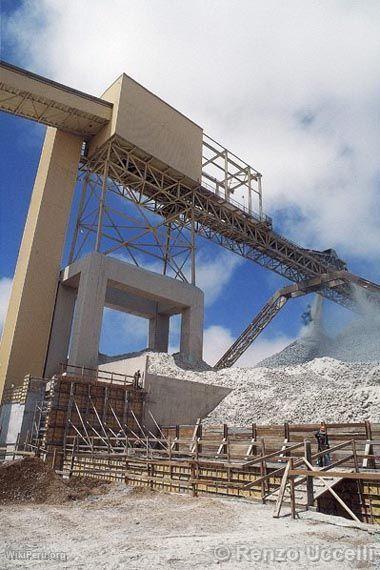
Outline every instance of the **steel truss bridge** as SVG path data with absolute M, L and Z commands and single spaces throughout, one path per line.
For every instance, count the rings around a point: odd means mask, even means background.
M 81 200 L 70 257 L 70 262 L 79 256 L 91 233 L 95 241 L 95 249 L 104 253 L 126 252 L 134 263 L 138 264 L 137 252 L 148 252 L 163 263 L 163 273 L 170 272 L 175 277 L 195 283 L 195 236 L 199 235 L 294 282 L 295 286 L 288 287 L 275 294 L 217 364 L 218 368 L 232 365 L 290 298 L 316 291 L 326 298 L 354 311 L 357 303 L 352 285 L 362 288 L 367 298 L 380 303 L 380 286 L 350 273 L 332 249 L 322 252 L 305 249 L 273 231 L 271 219 L 264 215 L 262 210 L 257 213 L 232 200 L 231 196 L 205 184 L 197 185 L 153 165 L 150 157 L 118 136 L 114 136 L 90 158 L 83 157 L 80 176 L 83 183 Z M 110 204 L 109 195 L 125 199 L 134 206 L 141 220 L 123 212 L 123 199 L 117 208 Z M 190 278 L 184 267 L 190 259 L 191 263 Z M 252 178 L 260 181 L 261 175 L 253 170 Z M 261 205 L 261 186 L 258 192 Z

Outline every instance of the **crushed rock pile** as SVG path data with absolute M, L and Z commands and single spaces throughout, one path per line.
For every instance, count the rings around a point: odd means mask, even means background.
M 370 320 L 355 320 L 348 326 L 335 338 L 330 347 L 329 354 L 332 357 L 343 361 L 350 362 L 360 361 L 361 362 L 380 362 L 380 320 L 377 318 Z
M 48 466 L 40 459 L 36 457 L 28 457 L 20 460 L 8 461 L 0 465 L 0 504 L 23 503 L 40 503 L 59 504 L 69 501 L 82 499 L 93 494 L 102 494 L 107 487 L 107 483 L 86 477 L 82 478 L 73 477 L 68 480 L 63 480 Z
M 265 359 L 257 364 L 258 367 L 276 368 L 282 366 L 301 364 L 308 362 L 316 358 L 325 356 L 328 351 L 326 349 L 326 337 L 322 338 L 311 335 L 298 339 L 291 343 L 280 352 Z
M 273 368 L 231 368 L 219 371 L 183 370 L 171 355 L 160 353 L 149 353 L 149 372 L 166 375 L 191 381 L 203 382 L 232 388 L 232 391 L 206 419 L 211 423 L 225 423 L 244 426 L 252 423 L 265 424 L 279 423 L 285 421 L 296 422 L 317 422 L 323 420 L 330 422 L 347 422 L 368 420 L 380 423 L 380 365 L 371 363 L 348 363 L 325 357 L 315 359 L 309 362 Z
M 346 362 L 380 363 L 380 321 L 377 317 L 372 319 L 359 319 L 352 322 L 339 334 L 334 338 L 330 338 L 322 332 L 319 328 L 315 329 L 311 327 L 307 334 L 287 346 L 280 352 L 261 361 L 257 366 L 271 368 L 308 362 L 316 358 L 327 357 Z

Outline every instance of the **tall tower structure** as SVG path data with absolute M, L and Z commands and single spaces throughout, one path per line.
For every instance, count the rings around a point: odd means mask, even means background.
M 60 269 L 63 250 L 79 163 L 82 140 L 79 136 L 48 127 L 42 151 L 18 258 L 8 310 L 0 346 L 0 392 L 5 384 L 18 386 L 27 373 L 39 377 L 43 376 Z
M 195 188 L 201 181 L 203 130 L 197 125 L 124 74 L 111 85 L 100 99 L 71 89 L 7 64 L 1 63 L 0 109 L 48 124 L 18 258 L 8 310 L 0 346 L 0 397 L 4 389 L 20 386 L 26 374 L 43 378 L 48 360 L 49 372 L 54 371 L 56 355 L 66 359 L 75 298 L 78 285 L 75 278 L 60 286 L 63 251 L 77 177 L 82 177 L 83 185 L 81 206 L 72 242 L 71 262 L 92 251 L 102 254 L 109 253 L 107 246 L 112 240 L 108 230 L 110 217 L 116 215 L 109 205 L 109 186 L 115 164 L 109 161 L 113 143 L 117 141 L 133 149 L 135 155 L 166 174 L 185 181 Z M 203 319 L 193 317 L 192 300 L 179 301 L 188 297 L 181 291 L 175 293 L 175 303 L 170 304 L 170 286 L 160 297 L 158 284 L 143 307 L 140 299 L 127 302 L 114 292 L 107 277 L 99 302 L 144 315 L 150 319 L 150 344 L 161 348 L 167 346 L 169 315 L 178 312 L 183 314 L 183 344 L 189 351 L 194 344 L 187 340 L 196 323 L 198 335 L 201 339 Z M 183 264 L 171 252 L 175 247 L 182 252 L 192 252 L 193 242 L 179 239 L 174 217 L 171 224 L 167 224 L 167 216 L 161 224 L 161 236 L 151 217 L 145 219 L 144 235 L 154 235 L 152 247 L 160 252 L 154 257 L 163 261 L 164 273 L 187 280 Z M 84 249 L 80 243 L 81 227 L 91 191 L 95 195 L 93 225 L 87 221 L 88 243 Z M 117 248 L 141 247 L 141 243 L 123 238 L 121 232 L 128 224 L 112 221 L 112 230 L 119 241 Z M 87 355 L 83 339 L 75 332 L 72 354 Z M 83 292 L 84 282 L 88 277 L 82 267 L 79 292 Z M 75 323 L 74 330 L 85 330 L 84 319 Z M 97 166 L 105 159 L 100 172 L 90 165 L 95 156 Z M 101 326 L 102 304 L 98 308 L 97 326 Z M 80 315 L 85 314 L 86 305 L 81 296 Z M 97 365 L 94 347 L 89 363 Z M 203 298 L 197 302 L 197 311 L 203 311 Z M 129 189 L 135 195 L 136 189 L 131 182 Z M 125 169 L 125 157 L 120 157 L 121 164 Z M 94 331 L 95 338 L 99 337 L 101 331 Z M 138 264 L 136 255 L 132 255 L 133 261 Z M 129 299 L 134 296 L 129 287 Z M 195 344 L 201 348 L 201 340 Z

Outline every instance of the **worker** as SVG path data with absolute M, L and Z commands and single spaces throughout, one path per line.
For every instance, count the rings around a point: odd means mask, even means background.
M 329 449 L 329 441 L 325 422 L 321 422 L 319 429 L 315 434 L 317 440 L 318 448 L 318 453 L 322 452 Z M 327 466 L 331 464 L 331 457 L 329 453 L 322 454 L 318 458 L 318 466 L 321 467 Z
M 134 388 L 137 389 L 141 387 L 140 385 L 141 373 L 139 369 L 134 375 Z

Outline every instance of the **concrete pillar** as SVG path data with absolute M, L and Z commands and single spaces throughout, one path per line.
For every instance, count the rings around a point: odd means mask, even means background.
M 21 385 L 27 373 L 40 378 L 44 371 L 63 248 L 77 174 L 82 138 L 49 127 L 46 134 L 18 258 L 8 310 L 0 347 L 0 395 L 7 384 Z
M 169 336 L 169 329 L 170 315 L 158 314 L 155 317 L 149 320 L 149 348 L 161 352 L 168 352 Z
M 98 363 L 98 356 L 104 305 L 105 301 L 107 285 L 107 278 L 104 270 L 101 265 L 103 260 L 100 255 L 93 264 L 88 263 L 88 267 L 81 271 L 73 323 L 73 327 L 70 346 L 69 357 L 69 364 L 79 366 L 83 366 L 91 368 L 96 368 Z
M 42 381 L 34 380 L 27 377 L 29 381 L 25 385 L 27 392 L 25 400 L 22 403 L 18 402 L 9 401 L 4 402 L 0 408 L 0 446 L 7 445 L 14 445 L 18 439 L 19 444 L 25 442 L 26 436 L 33 428 L 33 422 L 36 408 L 36 404 L 40 405 L 44 395 L 45 389 L 45 383 Z
M 203 322 L 204 316 L 203 299 L 203 295 L 198 298 L 195 304 L 188 308 L 182 311 L 181 328 L 180 351 L 183 356 L 193 362 L 202 359 L 203 353 Z
M 71 329 L 73 318 L 76 296 L 76 289 L 66 286 L 61 283 L 59 286 L 56 301 L 48 351 L 45 372 L 45 377 L 51 377 L 60 371 L 60 363 L 66 363 L 68 356 L 70 341 Z

